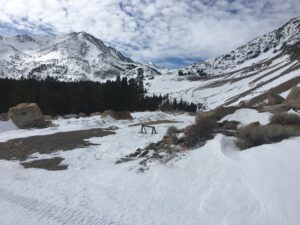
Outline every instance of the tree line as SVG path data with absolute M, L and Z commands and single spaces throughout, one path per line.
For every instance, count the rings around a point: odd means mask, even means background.
M 179 100 L 170 101 L 168 96 L 147 95 L 143 83 L 140 79 L 130 79 L 117 77 L 115 81 L 108 81 L 104 83 L 88 81 L 74 82 L 61 82 L 52 78 L 48 78 L 44 80 L 26 79 L 19 80 L 5 79 L 0 79 L 0 113 L 7 112 L 9 108 L 21 103 L 28 102 L 34 102 L 39 105 L 43 113 L 54 116 L 73 113 L 77 114 L 81 112 L 88 114 L 95 112 L 101 112 L 110 109 L 116 111 L 154 111 L 159 109 L 166 110 L 176 110 L 194 112 L 197 110 L 197 105 Z

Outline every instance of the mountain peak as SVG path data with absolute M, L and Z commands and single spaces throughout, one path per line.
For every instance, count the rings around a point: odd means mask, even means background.
M 4 37 L 4 41 L 0 47 L 1 56 L 0 65 L 0 77 L 7 77 L 8 73 L 10 78 L 31 77 L 29 78 L 43 79 L 48 76 L 57 78 L 62 81 L 95 80 L 93 81 L 111 79 L 117 76 L 134 76 L 143 71 L 144 75 L 154 76 L 159 73 L 155 67 L 136 63 L 112 47 L 105 45 L 103 41 L 84 31 L 54 36 L 40 36 L 20 35 Z

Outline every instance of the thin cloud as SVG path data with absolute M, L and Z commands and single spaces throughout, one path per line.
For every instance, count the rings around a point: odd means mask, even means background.
M 230 0 L 110 0 L 91 0 L 87 1 L 79 0 L 0 0 L 1 9 L 0 14 L 0 22 L 10 28 L 6 33 L 22 32 L 27 29 L 30 33 L 40 33 L 44 29 L 49 32 L 62 33 L 74 31 L 86 31 L 111 44 L 119 50 L 136 60 L 144 62 L 157 62 L 161 61 L 167 63 L 164 59 L 175 58 L 182 62 L 189 61 L 184 59 L 210 58 L 227 52 L 259 35 L 272 30 L 283 24 L 293 17 L 300 15 L 300 7 L 299 0 L 242 0 L 238 1 Z M 1 25 L 0 31 L 5 33 L 5 26 Z

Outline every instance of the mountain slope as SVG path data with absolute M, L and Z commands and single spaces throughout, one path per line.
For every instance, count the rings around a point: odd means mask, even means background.
M 225 55 L 183 68 L 170 75 L 159 77 L 147 84 L 151 93 L 164 93 L 168 92 L 173 97 L 182 98 L 185 100 L 199 102 L 206 102 L 209 108 L 213 108 L 222 105 L 236 105 L 242 102 L 247 102 L 251 100 L 251 104 L 257 104 L 264 100 L 267 92 L 271 91 L 280 94 L 288 91 L 291 87 L 300 83 L 300 17 L 292 20 L 280 28 L 270 33 L 257 38 L 253 41 L 248 43 Z
M 7 77 L 15 79 L 22 77 L 40 79 L 45 79 L 47 76 L 54 77 L 62 81 L 71 81 L 90 80 L 95 81 L 113 78 L 119 75 L 124 76 L 134 76 L 143 73 L 147 76 L 152 76 L 160 73 L 154 66 L 139 64 L 124 56 L 119 52 L 113 48 L 104 44 L 101 40 L 85 32 L 74 33 L 58 36 L 39 36 L 19 35 L 11 37 L 0 37 L 0 77 Z

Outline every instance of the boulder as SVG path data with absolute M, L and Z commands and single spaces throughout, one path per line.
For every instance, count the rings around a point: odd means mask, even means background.
M 97 116 L 101 116 L 101 113 L 99 112 L 93 112 L 95 113 L 91 113 L 90 116 L 91 117 Z
M 133 119 L 133 118 L 130 113 L 130 112 L 125 111 L 123 112 L 116 112 L 111 110 L 107 110 L 103 112 L 101 116 L 103 117 L 101 118 L 104 118 L 108 116 L 109 116 L 116 120 L 129 120 Z
M 18 105 L 9 109 L 8 116 L 9 120 L 10 118 L 16 126 L 21 129 L 34 128 L 40 128 L 48 126 L 41 111 L 39 107 L 36 103 L 22 103 Z
M 83 117 L 87 117 L 87 115 L 86 114 L 81 112 L 82 113 L 80 113 L 77 115 L 81 118 Z
M 288 104 L 276 104 L 278 105 L 266 106 L 265 106 L 259 109 L 259 112 L 267 112 L 276 113 L 285 112 L 291 109 L 291 106 Z
M 67 114 L 62 117 L 65 119 L 69 119 L 73 118 L 77 119 L 80 117 L 76 114 Z
M 274 105 L 281 104 L 283 103 L 285 99 L 279 95 L 278 94 L 270 93 L 269 93 L 267 97 L 267 104 L 270 105 Z
M 296 86 L 292 88 L 285 101 L 283 102 L 290 105 L 293 109 L 298 109 L 296 110 L 300 109 L 300 86 Z
M 198 118 L 203 118 L 207 117 L 213 119 L 217 121 L 221 119 L 227 115 L 234 113 L 238 108 L 238 107 L 231 106 L 227 107 L 219 106 L 221 107 L 218 107 L 213 110 L 205 112 L 202 112 L 198 113 Z
M 8 114 L 7 113 L 4 113 L 0 114 L 0 121 L 8 121 Z

